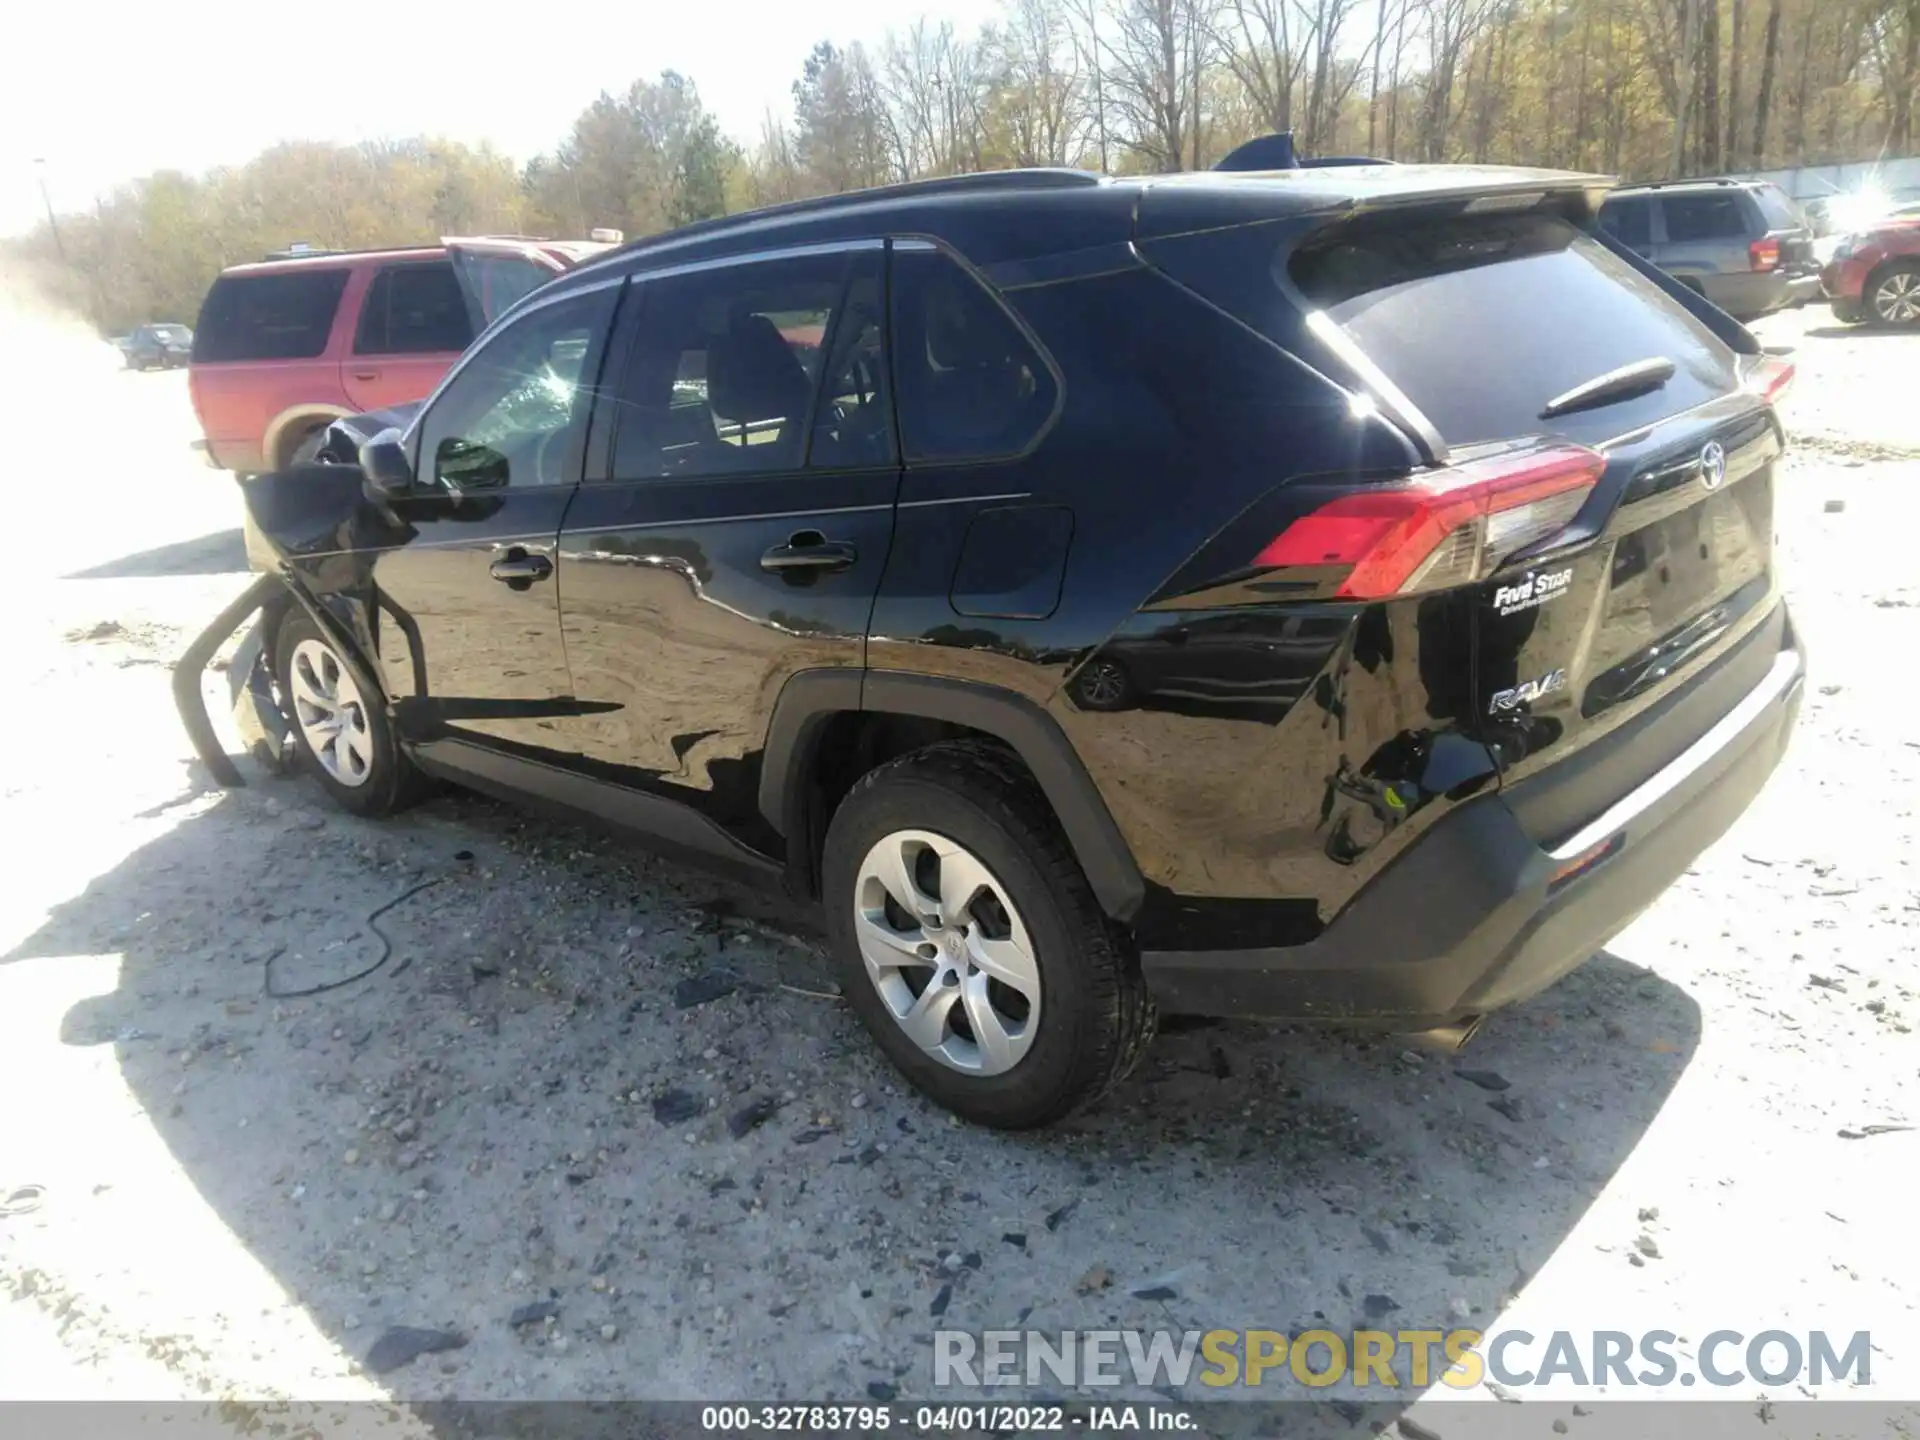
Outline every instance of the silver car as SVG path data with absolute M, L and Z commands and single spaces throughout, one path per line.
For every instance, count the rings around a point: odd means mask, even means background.
M 1821 297 L 1812 223 L 1785 193 L 1770 182 L 1709 179 L 1620 187 L 1607 198 L 1600 215 L 1600 225 L 1617 239 L 1701 293 L 1735 318 L 1746 321 Z

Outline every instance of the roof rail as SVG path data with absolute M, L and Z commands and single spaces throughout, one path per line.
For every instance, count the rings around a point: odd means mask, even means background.
M 779 219 L 856 207 L 864 204 L 898 199 L 979 192 L 1044 190 L 1097 186 L 1103 178 L 1089 171 L 1056 167 L 992 171 L 923 179 L 791 201 L 701 221 L 626 243 L 622 252 L 646 250 L 710 234 L 765 219 Z
M 436 243 L 415 243 L 341 249 L 319 247 L 299 248 L 291 247 L 267 253 L 262 259 L 272 262 L 303 259 L 342 258 L 378 254 L 398 254 L 433 251 L 442 248 Z M 238 264 L 259 262 L 234 262 Z
M 1731 177 L 1697 177 L 1632 183 L 1616 187 L 1616 193 L 1623 191 L 1655 190 L 1672 187 L 1695 186 L 1717 186 L 1736 187 L 1759 182 Z

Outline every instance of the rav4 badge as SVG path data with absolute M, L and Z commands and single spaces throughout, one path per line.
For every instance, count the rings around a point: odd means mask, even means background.
M 1565 688 L 1568 678 L 1565 669 L 1556 669 L 1548 674 L 1494 694 L 1489 707 L 1489 714 L 1508 713 Z

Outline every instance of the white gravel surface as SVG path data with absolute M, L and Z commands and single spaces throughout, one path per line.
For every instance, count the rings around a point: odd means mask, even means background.
M 168 663 L 245 577 L 229 485 L 193 463 L 183 376 L 123 374 L 102 346 L 14 314 L 7 392 L 32 433 L 10 439 L 14 547 L 0 731 L 6 882 L 0 886 L 0 1198 L 30 1186 L 0 1230 L 0 1397 L 925 1397 L 935 1326 L 1346 1328 L 1379 1316 L 1396 1328 L 1675 1331 L 1683 1354 L 1711 1329 L 1872 1332 L 1873 1397 L 1920 1400 L 1919 1132 L 1917 1126 L 1920 728 L 1911 684 L 1920 630 L 1920 336 L 1841 332 L 1813 309 L 1760 327 L 1801 365 L 1777 510 L 1788 586 L 1814 670 L 1800 730 L 1770 791 L 1672 892 L 1600 956 L 1537 1000 L 1495 1018 L 1458 1061 L 1307 1030 L 1199 1029 L 1162 1036 L 1135 1077 L 1098 1110 L 1055 1132 L 1016 1138 L 961 1127 L 904 1091 L 832 997 L 807 917 L 611 840 L 454 795 L 385 825 L 342 816 L 302 779 L 219 792 L 193 764 L 167 695 Z M 347 973 L 377 954 L 366 912 L 424 879 L 438 882 L 386 917 L 396 963 L 366 983 L 308 1000 L 273 1000 L 263 989 Z M 361 1361 L 393 1324 L 448 1328 L 468 1343 L 380 1376 Z M 682 1009 L 675 986 L 713 975 L 732 991 Z M 1564 1417 L 1583 1391 L 1561 1384 L 1526 1396 Z M 512 1311 L 543 1300 L 557 1316 L 514 1329 Z M 762 1100 L 771 1118 L 737 1136 L 728 1122 Z M 1747 1385 L 1735 1398 L 1796 1399 L 1798 1387 Z M 1504 1092 L 1460 1078 L 1455 1068 L 1498 1073 Z

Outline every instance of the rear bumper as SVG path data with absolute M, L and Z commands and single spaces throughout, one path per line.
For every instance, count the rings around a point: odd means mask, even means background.
M 1228 951 L 1149 951 L 1142 954 L 1143 971 L 1160 1007 L 1168 1013 L 1368 1023 L 1411 1030 L 1440 1026 L 1528 998 L 1585 961 L 1654 901 L 1753 801 L 1779 762 L 1800 708 L 1805 654 L 1793 640 L 1754 688 L 1692 745 L 1580 831 L 1547 849 L 1530 839 L 1498 793 L 1464 804 L 1386 869 L 1313 941 L 1292 947 Z
M 1700 276 L 1706 296 L 1723 309 L 1738 317 L 1754 318 L 1818 298 L 1821 292 L 1819 276 L 1811 272 L 1797 273 L 1778 269 L 1771 271 L 1733 272 Z
M 1823 299 L 1823 293 L 1820 276 L 1817 272 L 1807 272 L 1789 276 L 1785 305 L 1795 308 Z

